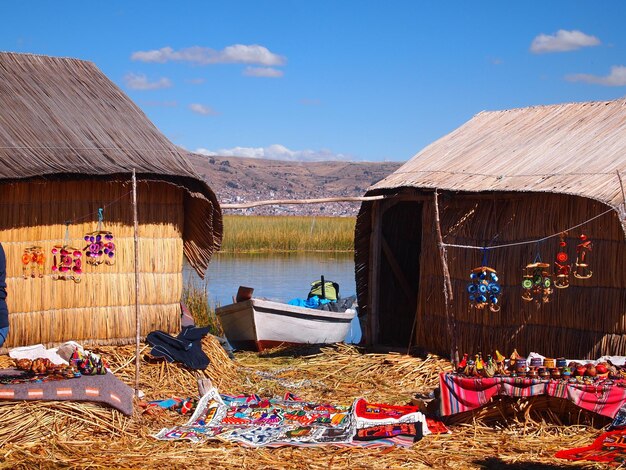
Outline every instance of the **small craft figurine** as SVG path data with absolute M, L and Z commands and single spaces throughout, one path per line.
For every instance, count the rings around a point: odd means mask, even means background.
M 553 292 L 552 285 L 552 277 L 548 270 L 550 266 L 548 263 L 536 262 L 527 265 L 524 271 L 522 283 L 523 292 L 522 293 L 522 299 L 529 302 L 533 301 L 546 303 L 550 301 L 550 296 Z
M 470 274 L 470 283 L 468 283 L 467 288 L 471 305 L 479 309 L 482 309 L 488 306 L 492 312 L 498 312 L 500 309 L 499 300 L 499 296 L 501 292 L 501 287 L 498 281 L 497 271 L 489 267 L 483 266 L 472 270 Z
M 464 353 L 462 360 L 459 363 L 457 367 L 457 372 L 462 373 L 467 365 L 468 357 L 468 353 Z
M 491 355 L 488 355 L 484 366 L 484 370 L 483 375 L 488 378 L 492 377 L 496 374 L 497 370 L 497 365 L 493 359 Z
M 25 249 L 22 258 L 22 262 L 23 278 L 26 279 L 29 277 L 33 278 L 37 277 L 42 278 L 44 274 L 44 268 L 45 258 L 42 247 L 38 246 L 32 246 Z
M 592 276 L 592 272 L 589 268 L 588 263 L 588 257 L 591 250 L 592 243 L 585 234 L 581 234 L 579 238 L 581 242 L 578 244 L 576 249 L 577 255 L 576 261 L 574 265 L 574 271 L 573 273 L 574 277 L 581 279 L 587 279 Z
M 566 262 L 570 259 L 566 251 L 567 244 L 565 240 L 566 232 L 560 234 L 559 251 L 556 256 L 555 265 L 555 276 L 554 283 L 555 287 L 561 289 L 569 287 L 569 280 L 571 265 Z

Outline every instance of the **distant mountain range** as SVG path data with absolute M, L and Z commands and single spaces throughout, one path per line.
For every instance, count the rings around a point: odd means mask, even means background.
M 354 197 L 364 195 L 368 187 L 397 170 L 403 164 L 399 162 L 343 162 L 339 161 L 317 162 L 303 162 L 236 157 L 210 156 L 191 154 L 190 159 L 196 170 L 207 182 L 216 194 L 220 203 L 241 203 L 262 200 L 291 199 L 312 199 L 342 196 Z M 358 213 L 360 203 L 349 202 L 333 203 L 299 205 L 267 206 L 245 209 L 225 209 L 223 213 L 256 214 L 353 216 Z

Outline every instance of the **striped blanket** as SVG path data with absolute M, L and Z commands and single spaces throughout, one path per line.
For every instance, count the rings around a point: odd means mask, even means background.
M 517 377 L 469 378 L 449 373 L 440 373 L 441 402 L 440 408 L 442 417 L 454 414 L 473 410 L 488 403 L 494 396 L 527 397 L 542 395 L 566 399 L 583 409 L 613 418 L 621 407 L 626 401 L 626 384 L 619 382 L 599 382 L 593 385 L 578 383 L 569 383 L 563 380 L 549 380 L 522 378 Z

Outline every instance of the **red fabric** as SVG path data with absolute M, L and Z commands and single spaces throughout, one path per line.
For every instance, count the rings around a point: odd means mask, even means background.
M 582 460 L 601 462 L 613 462 L 623 464 L 626 460 L 626 430 L 620 430 L 604 433 L 597 438 L 590 446 L 558 451 L 554 457 L 575 461 Z
M 475 409 L 488 403 L 494 396 L 499 395 L 518 397 L 526 397 L 544 395 L 567 399 L 582 408 L 608 417 L 613 418 L 621 406 L 626 400 L 626 388 L 621 383 L 609 384 L 600 383 L 596 385 L 572 384 L 562 380 L 548 380 L 506 377 L 480 378 L 468 378 L 448 373 L 440 373 L 441 401 L 441 416 L 446 416 Z

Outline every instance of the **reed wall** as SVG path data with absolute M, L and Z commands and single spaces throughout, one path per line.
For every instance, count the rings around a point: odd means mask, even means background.
M 72 339 L 82 344 L 125 344 L 135 340 L 135 264 L 133 213 L 130 182 L 94 180 L 3 183 L 0 187 L 0 239 L 7 256 L 7 301 L 10 313 L 10 332 L 5 348 L 40 343 L 52 345 Z M 139 258 L 139 298 L 142 336 L 156 329 L 174 333 L 179 329 L 182 280 L 184 209 L 184 190 L 169 183 L 152 182 L 138 182 Z M 51 269 L 53 261 L 52 247 L 66 243 L 81 250 L 85 248 L 84 234 L 97 230 L 99 207 L 105 208 L 102 229 L 113 233 L 116 249 L 115 264 L 94 266 L 87 264 L 83 255 L 83 272 L 78 283 L 71 280 L 54 280 Z M 23 276 L 22 254 L 26 248 L 35 245 L 41 246 L 46 257 L 42 276 L 30 277 L 30 270 Z
M 496 348 L 505 354 L 515 348 L 523 355 L 533 351 L 552 356 L 594 358 L 605 354 L 626 355 L 626 245 L 622 228 L 614 211 L 567 233 L 568 252 L 573 262 L 578 236 L 584 232 L 593 242 L 590 261 L 593 277 L 582 281 L 571 276 L 571 286 L 566 289 L 556 289 L 549 303 L 529 303 L 522 300 L 522 269 L 539 255 L 543 261 L 553 264 L 558 248 L 558 236 L 542 242 L 489 250 L 487 254 L 487 265 L 497 270 L 503 290 L 501 310 L 496 313 L 471 307 L 466 290 L 470 270 L 482 265 L 483 253 L 479 250 L 448 247 L 448 260 L 453 289 L 452 311 L 455 315 L 459 353 L 493 352 Z M 444 192 L 440 198 L 441 226 L 445 243 L 476 246 L 505 244 L 538 239 L 576 225 L 606 211 L 607 205 L 586 198 L 564 195 L 528 193 L 480 194 L 459 194 Z M 449 356 L 450 346 L 443 292 L 443 275 L 435 236 L 434 207 L 431 193 L 423 202 L 423 225 L 420 256 L 420 275 L 416 326 L 413 344 Z M 367 298 L 367 279 L 369 255 L 362 255 L 367 243 L 367 209 L 360 214 L 357 226 L 357 276 L 359 301 Z M 381 302 L 380 322 L 394 322 L 394 309 Z M 388 276 L 380 280 L 381 297 L 394 278 Z M 389 238 L 388 243 L 393 246 L 394 240 Z

